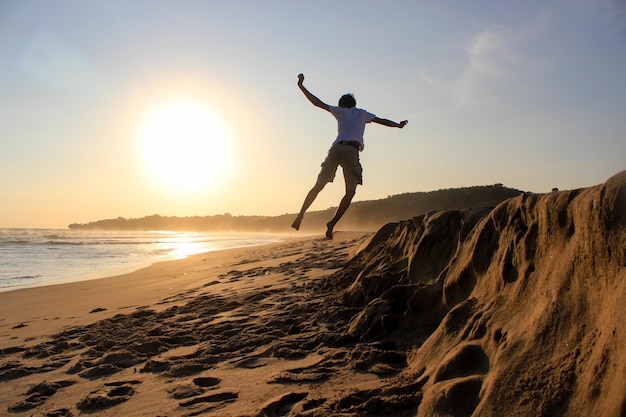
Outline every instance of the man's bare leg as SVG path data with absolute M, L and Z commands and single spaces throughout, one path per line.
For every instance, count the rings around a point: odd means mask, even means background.
M 306 211 L 312 204 L 321 190 L 323 189 L 326 183 L 316 183 L 312 189 L 310 190 L 305 199 L 302 207 L 299 213 L 294 221 L 293 220 L 292 226 L 295 230 L 299 230 L 303 217 Z
M 329 240 L 333 238 L 333 230 L 335 226 L 340 219 L 345 213 L 349 207 L 354 196 L 357 190 L 353 189 L 351 190 L 347 190 L 338 207 L 333 218 L 327 223 L 327 227 L 326 236 Z

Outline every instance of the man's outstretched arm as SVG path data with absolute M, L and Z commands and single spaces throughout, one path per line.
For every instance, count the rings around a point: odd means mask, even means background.
M 304 74 L 298 74 L 298 86 L 303 93 L 311 103 L 315 106 L 323 109 L 330 112 L 329 105 L 325 103 L 318 98 L 306 89 L 303 84 L 304 78 Z
M 386 126 L 391 127 L 403 128 L 408 122 L 407 120 L 402 121 L 399 123 L 387 119 L 375 117 L 372 121 L 379 124 Z

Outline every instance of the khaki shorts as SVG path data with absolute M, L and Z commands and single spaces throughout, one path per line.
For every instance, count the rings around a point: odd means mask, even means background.
M 356 147 L 346 144 L 335 144 L 330 149 L 326 158 L 321 166 L 322 168 L 318 176 L 318 183 L 324 183 L 333 182 L 338 166 L 342 166 L 346 189 L 356 189 L 357 185 L 362 184 L 362 167 L 359 158 L 359 151 Z

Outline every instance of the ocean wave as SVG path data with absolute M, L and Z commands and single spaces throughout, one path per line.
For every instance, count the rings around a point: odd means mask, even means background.
M 11 279 L 18 280 L 25 280 L 38 279 L 42 277 L 42 275 L 41 275 L 37 274 L 39 275 L 34 275 L 18 276 Z
M 71 245 L 76 246 L 99 245 L 149 245 L 161 242 L 157 241 L 116 241 L 104 240 L 82 241 L 59 241 L 49 240 L 51 241 L 40 242 L 40 244 L 51 245 Z
M 92 245 L 149 245 L 161 243 L 163 242 L 157 239 L 153 240 L 110 240 L 112 239 L 104 240 L 99 239 L 85 240 L 72 240 L 72 238 L 64 238 L 65 240 L 45 240 L 34 239 L 12 238 L 0 238 L 0 245 L 59 245 L 83 246 Z
M 17 276 L 9 278 L 4 278 L 0 279 L 0 288 L 5 288 L 16 287 L 30 284 L 28 283 L 37 280 L 41 280 L 42 276 L 38 274 L 36 275 L 31 275 Z
M 0 244 L 6 244 L 25 245 L 34 243 L 30 240 L 22 239 L 2 239 L 4 240 L 0 240 Z
M 16 238 L 4 238 L 0 237 L 0 245 L 22 245 L 79 246 L 114 245 L 149 245 L 160 244 L 167 245 L 190 244 L 217 244 L 229 246 L 232 245 L 238 246 L 244 243 L 255 244 L 267 242 L 268 238 L 232 239 L 220 239 L 212 236 L 195 238 L 181 237 L 168 238 L 164 237 L 156 237 L 153 239 L 139 239 L 135 240 L 126 238 L 122 240 L 97 238 L 89 239 L 77 239 L 74 237 L 65 237 L 58 239 L 47 236 L 45 240 L 38 239 Z

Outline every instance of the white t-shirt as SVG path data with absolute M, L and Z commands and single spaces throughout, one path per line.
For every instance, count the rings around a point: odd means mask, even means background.
M 370 113 L 365 110 L 354 107 L 350 108 L 346 108 L 333 106 L 329 106 L 329 110 L 337 120 L 338 124 L 338 135 L 333 144 L 343 141 L 355 141 L 361 143 L 361 150 L 364 149 L 364 135 L 365 125 L 373 120 L 376 116 Z

